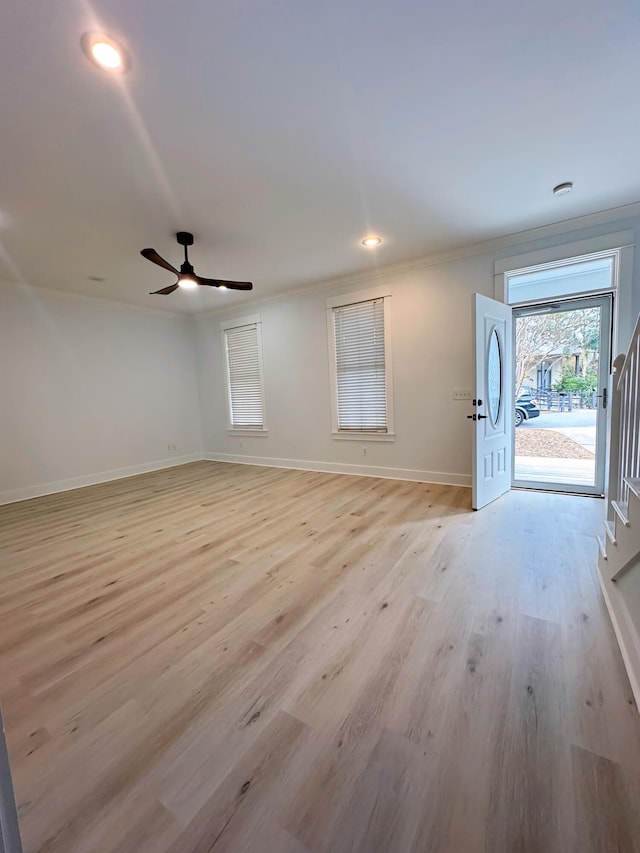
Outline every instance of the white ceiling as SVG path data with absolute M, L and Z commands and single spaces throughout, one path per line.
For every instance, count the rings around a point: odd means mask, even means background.
M 265 296 L 312 282 L 640 200 L 638 81 L 640 77 L 638 0 L 538 0 L 525 6 L 512 0 L 429 2 L 422 0 L 269 0 L 95 0 L 5 0 L 0 11 L 0 152 L 2 167 L 0 182 L 0 278 L 175 310 L 204 310 L 248 297 L 215 291 L 149 296 L 147 292 L 172 283 L 172 276 L 139 257 L 139 250 L 150 245 L 174 263 L 182 257 L 172 233 L 190 229 L 197 237 L 190 257 L 200 275 L 254 280 L 255 296 Z M 133 65 L 127 76 L 111 76 L 91 65 L 79 49 L 83 31 L 103 29 L 126 43 Z M 375 251 L 362 249 L 360 239 L 370 231 L 383 235 L 384 245 Z M 554 199 L 551 186 L 566 179 L 576 182 L 573 194 Z

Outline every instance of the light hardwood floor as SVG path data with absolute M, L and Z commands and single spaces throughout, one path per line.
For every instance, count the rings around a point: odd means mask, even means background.
M 0 508 L 0 690 L 26 851 L 106 853 L 255 851 L 259 853 L 345 853 L 349 851 L 468 853 L 630 853 L 640 850 L 640 721 L 594 573 L 602 501 L 515 491 L 479 513 L 469 512 L 469 490 L 397 481 L 209 463 L 196 464 Z

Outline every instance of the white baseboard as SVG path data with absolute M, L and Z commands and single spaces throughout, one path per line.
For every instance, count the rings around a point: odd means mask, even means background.
M 395 479 L 438 484 L 471 487 L 471 475 L 426 471 L 415 469 L 407 469 L 371 466 L 330 462 L 322 462 L 303 460 L 205 452 L 202 456 L 204 460 L 271 467 L 371 477 Z
M 173 457 L 152 462 L 83 476 L 36 485 L 19 489 L 0 492 L 0 505 L 7 504 L 74 489 L 173 467 L 202 459 L 202 453 L 194 453 L 177 457 Z
M 110 481 L 177 466 L 200 460 L 215 461 L 271 467 L 403 480 L 467 487 L 471 487 L 471 476 L 458 474 L 407 469 L 357 465 L 353 464 L 321 462 L 302 460 L 215 453 L 193 453 L 128 467 L 6 491 L 0 493 L 0 505 L 3 505 Z

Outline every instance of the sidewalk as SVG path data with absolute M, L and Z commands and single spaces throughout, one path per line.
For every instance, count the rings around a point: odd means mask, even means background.
M 596 425 L 589 427 L 554 427 L 555 431 L 560 433 L 571 439 L 595 455 L 596 445 Z
M 533 429 L 547 429 L 552 430 L 563 435 L 579 444 L 587 450 L 595 454 L 596 444 L 596 420 L 597 414 L 595 410 L 577 410 L 573 412 L 548 412 L 543 410 L 539 417 L 526 422 L 518 429 L 522 430 Z

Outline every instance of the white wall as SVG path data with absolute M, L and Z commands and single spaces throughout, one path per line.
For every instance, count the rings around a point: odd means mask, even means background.
M 201 433 L 192 318 L 23 286 L 5 285 L 0 286 L 0 503 L 172 464 L 181 459 L 200 458 Z M 176 444 L 176 451 L 168 451 L 168 444 Z
M 193 318 L 14 285 L 0 285 L 0 503 L 169 465 L 205 454 L 212 458 L 375 474 L 467 484 L 471 469 L 469 404 L 452 400 L 453 388 L 472 388 L 471 295 L 476 291 L 492 296 L 494 263 L 501 258 L 627 229 L 640 237 L 640 216 L 607 222 L 533 240 L 522 234 L 489 251 L 481 246 L 476 253 L 402 272 L 381 272 L 378 278 L 264 302 L 243 300 L 237 310 Z M 392 338 L 396 440 L 391 443 L 331 439 L 326 297 L 388 281 L 392 290 Z M 257 312 L 262 315 L 269 436 L 228 436 L 219 319 Z M 640 251 L 635 252 L 632 295 L 634 316 L 640 311 Z
M 331 438 L 329 373 L 326 321 L 326 298 L 333 294 L 366 288 L 365 282 L 264 302 L 251 302 L 236 310 L 199 316 L 196 321 L 204 452 L 211 458 L 403 477 L 469 485 L 471 470 L 470 404 L 452 400 L 453 388 L 472 388 L 471 304 L 474 291 L 493 296 L 494 263 L 500 258 L 629 229 L 640 235 L 639 217 L 611 222 L 530 241 L 517 237 L 500 248 L 396 274 L 384 273 L 368 284 L 389 283 L 392 290 L 392 341 L 396 440 L 392 442 L 352 441 Z M 228 436 L 220 325 L 220 318 L 257 313 L 261 315 L 263 340 L 268 436 Z M 640 309 L 640 252 L 636 252 L 633 276 L 633 302 L 636 315 Z
M 469 339 L 470 305 L 473 291 L 491 293 L 494 272 L 489 261 L 479 264 L 476 258 L 437 268 L 405 273 L 390 280 L 392 289 L 391 312 L 394 403 L 396 438 L 394 442 L 357 441 L 332 439 L 326 315 L 327 291 L 278 302 L 270 302 L 259 307 L 262 327 L 268 436 L 227 436 L 224 380 L 219 316 L 211 316 L 197 320 L 205 450 L 217 454 L 266 458 L 282 464 L 308 463 L 312 467 L 366 466 L 370 468 L 402 469 L 399 474 L 437 480 L 465 482 L 470 468 L 469 422 L 465 417 L 471 405 L 452 400 L 452 388 L 470 388 L 472 357 Z M 386 284 L 388 279 L 381 277 L 377 282 Z

